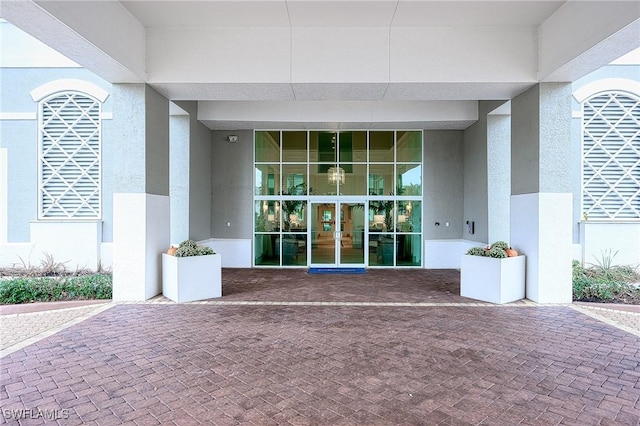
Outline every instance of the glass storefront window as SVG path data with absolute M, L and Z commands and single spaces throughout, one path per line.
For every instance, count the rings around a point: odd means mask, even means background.
M 422 185 L 421 164 L 397 164 L 397 186 L 396 190 L 398 195 L 409 196 L 422 195 Z
M 277 243 L 281 235 L 277 233 L 271 233 L 269 234 L 255 234 L 254 239 L 254 262 L 256 266 L 271 266 L 280 265 L 280 248 Z
M 421 235 L 417 234 L 398 234 L 396 237 L 397 241 L 396 262 L 396 266 L 421 266 Z
M 254 224 L 256 232 L 270 232 L 279 230 L 280 226 L 280 202 L 277 200 L 256 200 L 255 205 L 254 214 L 255 220 Z
M 282 162 L 307 162 L 307 133 L 303 131 L 282 131 Z
M 307 228 L 306 221 L 307 216 L 306 201 L 298 199 L 284 199 L 281 203 L 283 219 L 283 230 L 287 232 L 306 232 Z
M 255 195 L 278 195 L 280 192 L 280 164 L 256 164 L 254 169 L 255 177 Z
M 313 195 L 336 195 L 338 190 L 337 185 L 337 180 L 330 180 L 329 175 L 330 169 L 337 168 L 337 164 L 323 163 L 325 164 L 309 164 L 309 184 L 312 191 Z
M 307 195 L 307 164 L 283 164 L 282 168 L 283 174 L 283 195 Z
M 369 162 L 394 162 L 394 131 L 373 131 L 369 133 Z
M 254 196 L 254 265 L 259 266 L 280 266 L 303 267 L 321 264 L 351 264 L 375 267 L 421 267 L 422 223 L 422 131 L 255 131 Z M 359 215 L 354 213 L 353 206 L 360 208 Z M 338 205 L 344 210 L 336 211 Z
M 340 164 L 340 166 L 344 172 L 345 179 L 344 184 L 338 179 L 340 184 L 339 191 L 341 195 L 358 195 L 362 196 L 367 195 L 367 185 L 366 178 L 367 168 L 366 164 Z
M 307 238 L 306 234 L 296 233 L 297 234 L 290 233 L 288 234 L 283 234 L 282 243 L 282 266 L 307 266 L 307 251 L 306 246 L 307 242 Z
M 422 162 L 422 137 L 421 132 L 415 131 L 397 131 L 397 153 L 396 162 Z
M 309 133 L 309 162 L 337 162 L 337 134 L 334 132 L 323 132 L 313 131 Z
M 255 134 L 255 162 L 280 162 L 280 131 L 257 131 Z
M 421 202 L 416 200 L 401 200 L 397 202 L 396 228 L 398 232 L 413 232 L 411 233 L 421 232 Z
M 368 191 L 368 195 L 390 195 L 395 192 L 393 175 L 394 173 L 393 168 L 393 164 L 370 164 L 369 168 Z
M 366 152 L 367 143 L 366 132 L 360 131 L 356 131 L 352 132 L 339 132 L 339 162 L 343 163 L 358 162 L 363 163 L 367 161 Z
M 394 266 L 394 238 L 393 234 L 385 234 L 383 233 L 379 234 L 373 233 L 375 234 L 369 233 L 369 266 Z

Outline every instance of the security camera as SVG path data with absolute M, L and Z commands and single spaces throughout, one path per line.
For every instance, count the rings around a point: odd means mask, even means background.
M 236 135 L 229 135 L 227 138 L 227 142 L 232 143 L 236 143 L 238 140 L 238 136 Z

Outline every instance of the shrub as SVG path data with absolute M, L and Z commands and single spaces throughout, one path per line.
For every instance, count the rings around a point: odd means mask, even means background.
M 491 244 L 490 249 L 495 249 L 493 248 L 504 250 L 508 249 L 509 247 L 508 243 L 507 243 L 503 241 L 498 241 Z
M 478 247 L 473 247 L 468 250 L 466 254 L 469 255 L 479 256 L 483 256 L 485 255 L 485 251 L 484 248 Z
M 214 254 L 214 250 L 208 247 L 199 245 L 193 240 L 186 240 L 179 244 L 178 248 L 174 254 L 174 256 L 179 257 L 183 257 L 198 256 Z
M 506 258 L 507 256 L 505 249 L 502 248 L 498 246 L 491 246 L 486 255 L 487 256 L 493 258 Z
M 603 264 L 595 265 L 585 268 L 579 262 L 574 260 L 572 267 L 573 300 L 578 301 L 622 301 L 633 300 L 637 302 L 640 298 L 640 288 L 633 284 L 638 281 L 640 277 L 635 269 L 629 266 L 613 266 L 609 264 L 603 266 Z
M 66 300 L 112 299 L 112 276 L 107 274 L 93 274 L 91 275 L 52 277 L 41 277 L 37 278 L 23 277 L 0 281 L 0 304 L 14 304 Z

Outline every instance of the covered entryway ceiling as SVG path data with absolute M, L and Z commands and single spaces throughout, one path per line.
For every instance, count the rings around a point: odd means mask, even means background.
M 199 119 L 212 129 L 312 127 L 347 128 L 464 128 L 477 119 L 477 100 L 510 99 L 540 81 L 571 81 L 640 46 L 640 3 L 633 1 L 384 1 L 315 1 L 297 0 L 233 1 L 2 1 L 0 16 L 111 82 L 147 82 L 171 100 L 199 100 Z

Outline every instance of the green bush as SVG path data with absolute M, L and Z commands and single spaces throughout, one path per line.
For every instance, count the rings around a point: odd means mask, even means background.
M 107 274 L 92 274 L 90 275 L 54 277 L 41 277 L 37 278 L 23 277 L 0 281 L 0 304 L 13 304 L 67 300 L 112 299 L 112 276 Z

